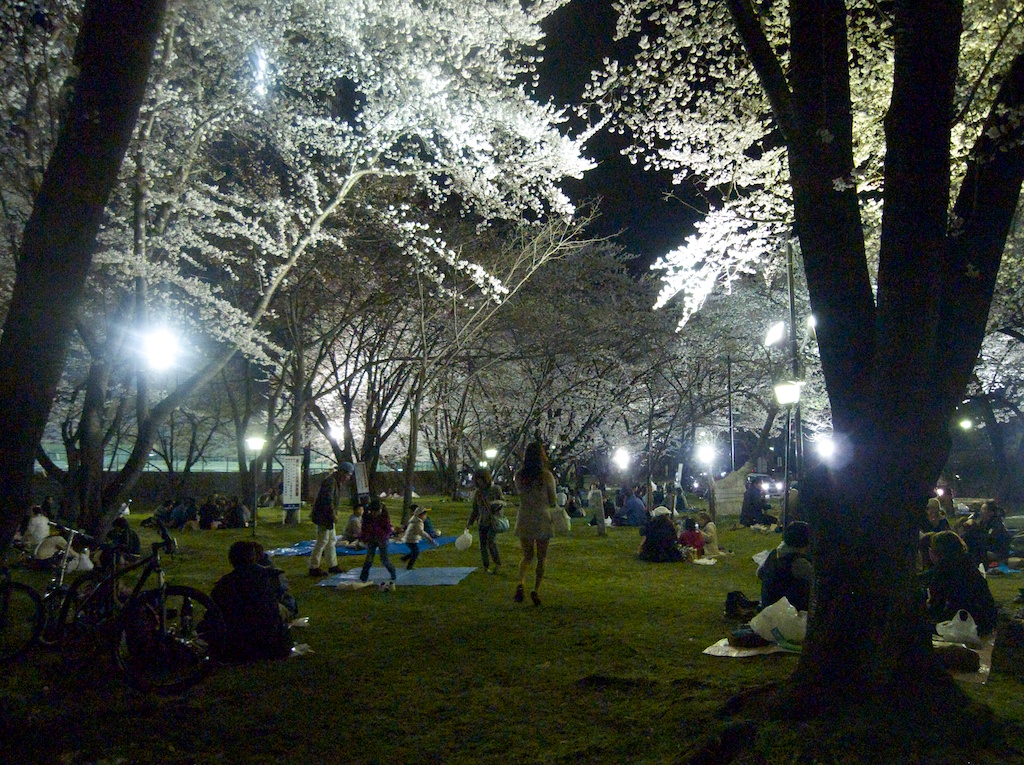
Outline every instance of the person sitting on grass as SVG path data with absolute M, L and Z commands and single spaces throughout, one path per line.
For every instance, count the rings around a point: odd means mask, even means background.
M 678 562 L 683 560 L 683 555 L 677 544 L 675 527 L 671 519 L 671 514 L 667 507 L 661 506 L 654 509 L 653 519 L 641 530 L 643 539 L 637 556 L 642 560 L 655 563 L 666 562 Z
M 353 509 L 343 532 L 342 539 L 348 546 L 362 548 L 362 544 L 359 540 L 362 528 L 363 505 L 356 505 Z
M 679 537 L 679 544 L 683 547 L 691 548 L 694 552 L 695 557 L 701 557 L 704 555 L 705 543 L 704 537 L 702 533 L 698 528 L 696 521 L 688 517 L 684 522 L 684 530 Z
M 717 533 L 717 527 L 708 511 L 699 511 L 696 516 L 697 525 L 701 532 L 704 542 L 704 555 L 707 557 L 717 557 L 724 554 L 730 554 L 719 548 Z
M 245 662 L 288 657 L 293 644 L 289 629 L 290 611 L 280 600 L 280 580 L 274 569 L 259 564 L 265 552 L 259 543 L 249 540 L 239 540 L 230 546 L 228 558 L 234 570 L 218 579 L 210 596 L 223 615 L 225 632 L 224 641 L 219 653 L 221 659 L 230 662 Z
M 770 553 L 757 573 L 762 582 L 761 607 L 764 608 L 784 597 L 799 611 L 808 611 L 813 575 L 813 568 L 808 555 L 810 548 L 810 528 L 806 522 L 795 521 L 788 524 L 784 531 L 782 544 Z
M 977 626 L 979 637 L 990 635 L 996 625 L 997 607 L 986 580 L 970 557 L 966 546 L 962 539 L 951 530 L 930 535 L 929 556 L 932 565 L 921 574 L 921 582 L 927 591 L 928 599 L 927 609 L 929 618 L 933 624 L 952 619 L 961 608 L 971 614 Z
M 994 500 L 983 503 L 977 516 L 968 520 L 964 527 L 962 537 L 975 564 L 984 564 L 986 568 L 1005 564 L 1011 551 L 1012 537 L 1003 522 L 1004 511 Z

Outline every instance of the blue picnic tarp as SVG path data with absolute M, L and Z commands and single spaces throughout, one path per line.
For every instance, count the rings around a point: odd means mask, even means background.
M 475 570 L 475 567 L 424 567 L 411 570 L 397 568 L 395 586 L 410 586 L 455 585 Z M 335 587 L 344 582 L 358 582 L 361 569 L 357 567 L 345 572 L 327 577 L 319 581 L 316 585 L 326 587 Z M 375 584 L 390 580 L 390 573 L 384 567 L 376 566 L 369 570 L 368 581 Z
M 268 551 L 268 555 L 277 557 L 304 556 L 310 555 L 315 544 L 315 540 L 306 540 L 287 547 Z M 352 555 L 365 556 L 365 549 L 354 548 L 345 546 L 340 543 L 336 545 L 337 555 Z M 409 546 L 400 542 L 390 542 L 388 547 L 389 555 L 403 555 L 409 553 Z M 456 536 L 443 536 L 436 539 L 438 546 L 454 542 Z M 424 540 L 419 543 L 421 554 L 434 548 L 428 541 Z

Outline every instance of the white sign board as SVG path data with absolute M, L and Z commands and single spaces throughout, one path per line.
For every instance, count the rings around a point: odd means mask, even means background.
M 355 471 L 356 493 L 360 496 L 369 496 L 369 487 L 365 463 L 359 462 L 355 464 Z
M 301 505 L 302 456 L 281 456 L 282 466 L 282 506 L 285 511 L 298 511 Z

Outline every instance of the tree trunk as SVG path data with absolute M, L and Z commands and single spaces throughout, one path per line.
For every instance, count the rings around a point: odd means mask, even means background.
M 0 340 L 0 408 L 5 414 L 5 426 L 0 431 L 0 548 L 7 547 L 30 500 L 29 484 L 37 447 L 44 430 L 61 373 L 78 304 L 91 262 L 102 214 L 131 137 L 140 107 L 166 0 L 90 0 L 85 6 L 75 54 L 79 75 L 73 86 L 73 96 L 24 233 L 10 305 Z

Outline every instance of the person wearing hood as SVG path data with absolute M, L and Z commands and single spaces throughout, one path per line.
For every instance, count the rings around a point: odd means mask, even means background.
M 784 597 L 799 611 L 807 611 L 809 606 L 813 576 L 813 568 L 809 557 L 810 545 L 810 528 L 806 522 L 794 521 L 787 525 L 784 531 L 782 544 L 770 553 L 758 572 L 758 576 L 762 583 L 761 600 L 761 607 L 764 608 Z

